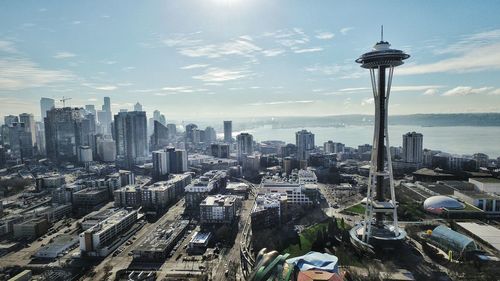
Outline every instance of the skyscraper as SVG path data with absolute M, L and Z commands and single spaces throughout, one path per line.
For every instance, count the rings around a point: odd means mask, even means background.
M 232 121 L 223 121 L 224 127 L 224 142 L 229 143 L 233 142 L 232 141 Z
M 186 142 L 193 142 L 194 140 L 194 131 L 199 127 L 195 124 L 188 124 L 187 126 L 186 124 L 185 131 L 186 129 L 185 134 Z
M 297 156 L 297 160 L 302 161 L 306 161 L 309 159 L 310 153 L 312 153 L 313 152 L 315 147 L 314 134 L 305 130 L 301 130 L 301 131 L 296 132 L 296 136 Z
M 204 131 L 205 135 L 204 140 L 204 142 L 209 144 L 215 141 L 216 139 L 216 132 L 214 128 L 210 127 L 206 127 L 206 129 Z
M 4 125 L 8 126 L 13 124 L 14 123 L 20 122 L 19 121 L 19 120 L 18 116 L 12 115 L 7 115 L 9 116 L 4 116 Z
M 26 123 L 14 122 L 8 126 L 9 130 L 9 143 L 12 156 L 16 158 L 21 158 L 22 160 L 33 157 L 33 145 L 32 141 L 31 134 L 26 128 Z
M 33 146 L 34 145 L 36 144 L 36 131 L 35 122 L 33 114 L 23 113 L 19 115 L 19 119 L 21 123 L 24 123 L 24 128 L 26 132 L 30 134 L 31 138 L 31 142 Z
M 162 149 L 162 150 L 153 151 L 152 153 L 153 171 L 152 176 L 154 180 L 160 180 L 164 178 L 169 172 L 169 160 L 168 153 L 166 150 Z
M 42 97 L 40 101 L 41 113 L 41 118 L 42 122 L 47 115 L 47 111 L 51 110 L 51 109 L 55 108 L 55 103 L 54 99 Z
M 95 107 L 95 105 L 89 104 L 90 105 L 85 105 L 85 110 L 89 113 L 94 115 L 96 119 L 97 117 L 97 113 Z
M 138 102 L 134 105 L 134 111 L 143 111 L 143 109 L 142 105 Z
M 125 166 L 130 169 L 136 163 L 140 160 L 145 158 L 148 154 L 147 145 L 147 124 L 146 113 L 142 111 L 135 111 L 131 112 L 120 112 L 114 116 L 114 125 L 117 156 L 124 161 Z
M 420 133 L 413 132 L 409 132 L 403 135 L 403 148 L 402 157 L 404 162 L 417 164 L 421 164 L 423 161 L 423 135 Z
M 104 103 L 102 106 L 102 111 L 97 111 L 98 117 L 97 115 L 101 128 L 101 132 L 105 135 L 111 135 L 111 130 L 112 116 L 110 98 L 108 97 L 104 97 Z
M 153 133 L 151 136 L 151 145 L 150 149 L 152 150 L 156 150 L 161 149 L 169 144 L 169 131 L 167 127 L 166 127 L 158 121 L 154 121 Z
M 240 133 L 237 137 L 237 151 L 238 161 L 242 161 L 244 157 L 244 156 L 252 154 L 254 150 L 253 147 L 253 137 L 251 134 L 247 133 Z
M 44 121 L 45 127 L 46 152 L 48 157 L 54 161 L 60 162 L 63 161 L 77 161 L 77 149 L 82 143 L 82 138 L 81 134 L 82 130 L 83 112 L 81 108 L 74 108 L 66 107 L 64 108 L 54 108 L 48 111 L 47 112 L 47 116 Z

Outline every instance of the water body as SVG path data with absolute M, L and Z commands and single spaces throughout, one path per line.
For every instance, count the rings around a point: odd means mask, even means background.
M 447 127 L 427 127 L 403 125 L 389 126 L 390 146 L 402 146 L 402 135 L 408 132 L 414 131 L 423 134 L 423 138 L 424 148 L 443 151 L 454 154 L 463 154 L 470 155 L 474 153 L 481 152 L 487 154 L 491 158 L 496 158 L 500 156 L 500 126 L 494 127 L 459 126 Z M 322 127 L 274 129 L 270 126 L 263 126 L 245 131 L 252 134 L 257 141 L 274 140 L 280 140 L 290 143 L 295 143 L 295 133 L 301 129 L 305 129 L 315 134 L 315 142 L 318 146 L 329 140 L 346 144 L 346 146 L 355 147 L 366 143 L 371 144 L 373 139 L 373 126 Z

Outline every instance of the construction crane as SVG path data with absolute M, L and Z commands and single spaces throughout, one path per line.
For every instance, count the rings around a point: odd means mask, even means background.
M 63 107 L 65 107 L 65 103 L 67 100 L 71 100 L 73 98 L 68 97 L 64 97 L 64 95 L 60 101 L 61 102 L 63 102 Z

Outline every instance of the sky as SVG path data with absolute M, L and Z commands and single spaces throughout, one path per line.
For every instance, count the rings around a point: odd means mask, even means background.
M 71 97 L 66 105 L 79 106 L 94 104 L 100 109 L 105 95 L 111 98 L 113 111 L 132 108 L 138 100 L 150 116 L 156 108 L 171 119 L 231 118 L 273 116 L 314 116 L 373 113 L 373 101 L 368 73 L 353 61 L 380 40 L 380 25 L 384 25 L 384 40 L 411 55 L 404 65 L 396 68 L 388 114 L 479 112 L 500 112 L 500 38 L 499 1 L 314 1 L 275 0 L 87 1 L 12 1 L 0 1 L 0 116 L 28 112 L 40 117 L 39 98 L 50 97 L 59 101 L 63 97 Z

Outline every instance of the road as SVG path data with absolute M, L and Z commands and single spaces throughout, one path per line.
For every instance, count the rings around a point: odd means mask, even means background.
M 130 251 L 136 248 L 146 237 L 152 233 L 156 227 L 164 224 L 168 221 L 174 221 L 179 219 L 184 210 L 184 197 L 174 205 L 159 219 L 153 223 L 148 223 L 140 230 L 135 234 L 136 240 L 132 240 L 132 244 L 128 246 L 122 244 L 123 250 L 121 253 L 114 257 L 110 255 L 101 262 L 95 269 L 96 275 L 91 278 L 88 278 L 84 280 L 115 280 L 116 272 L 119 270 L 128 268 L 134 257 L 128 255 Z M 107 266 L 111 269 L 111 273 L 107 279 L 105 277 L 106 273 L 105 267 Z

